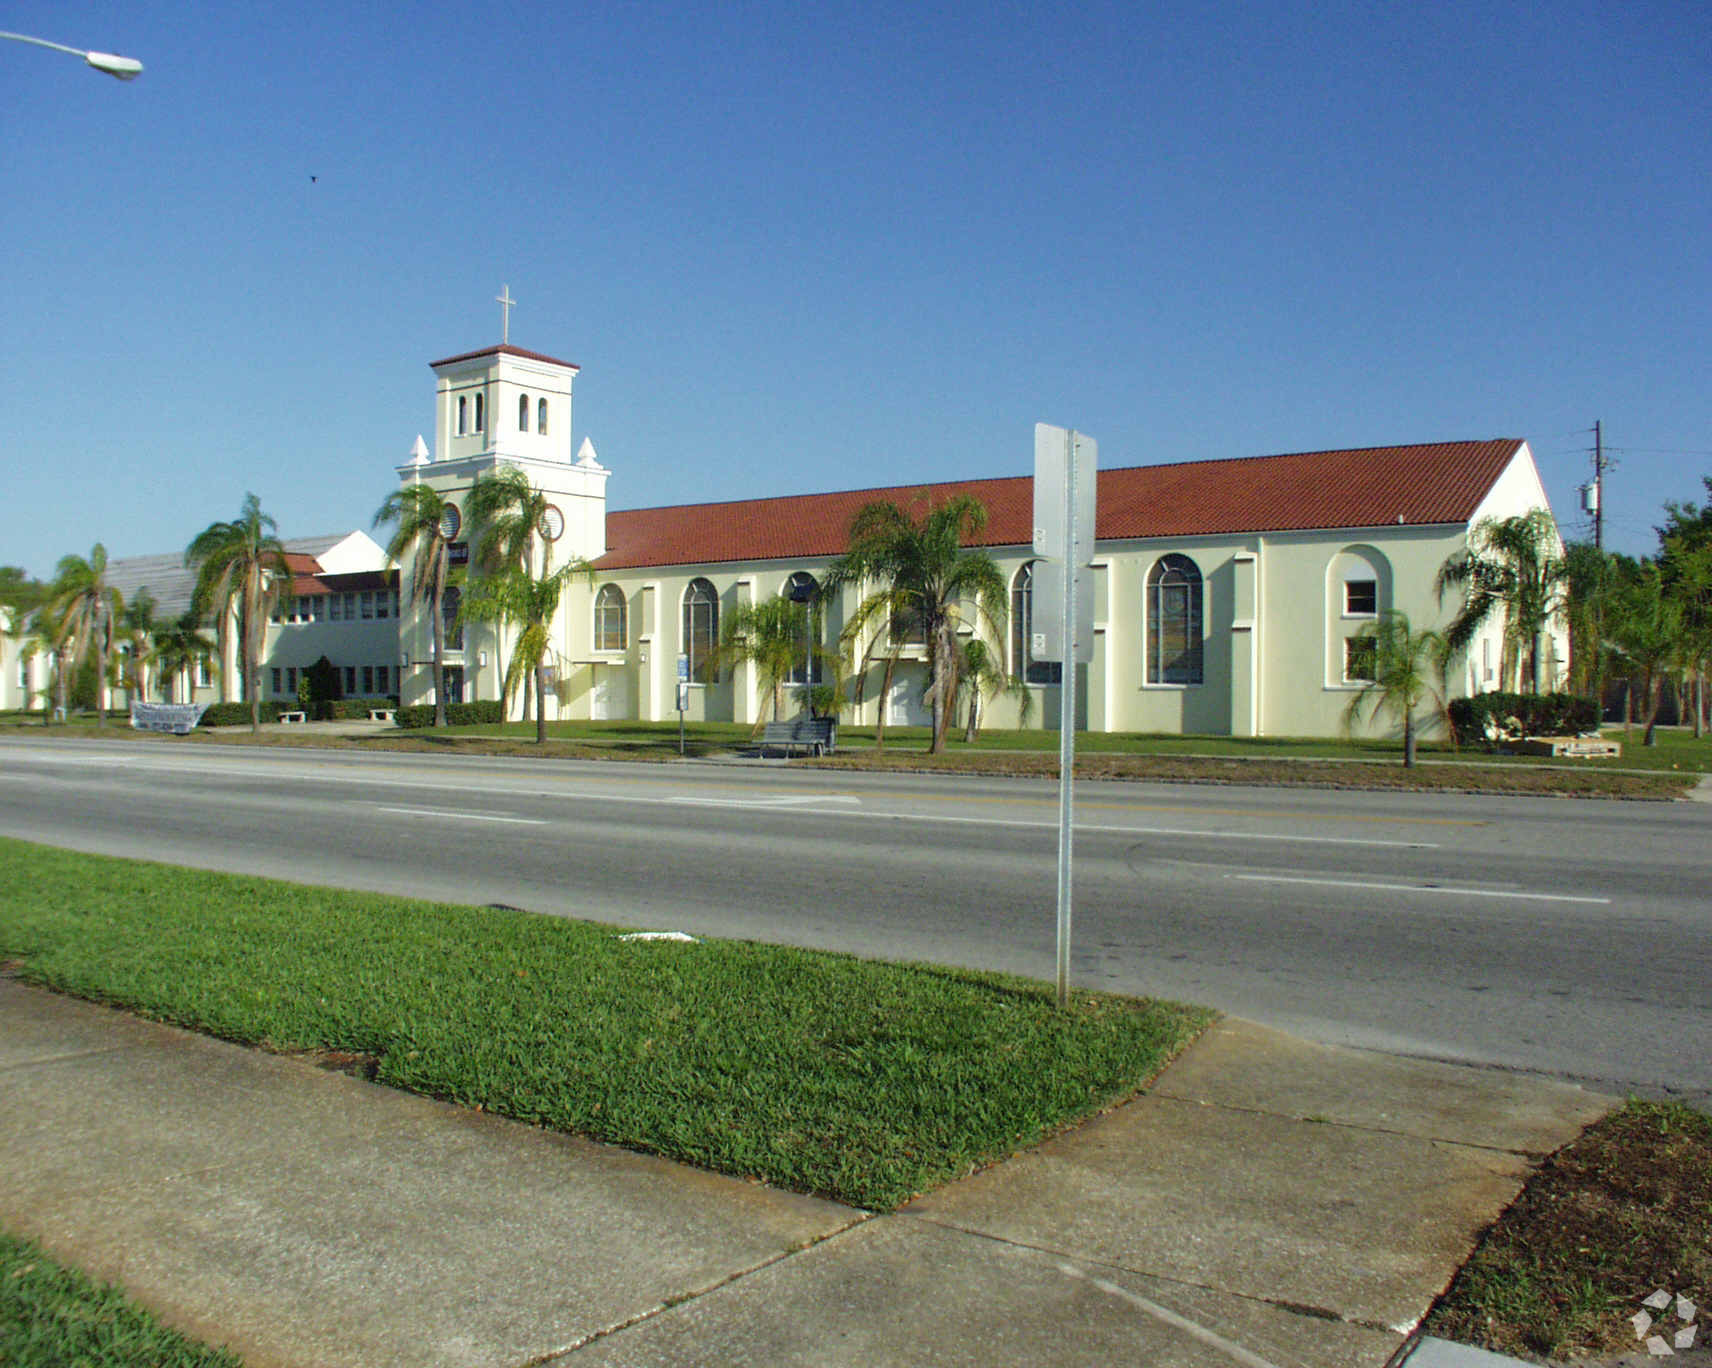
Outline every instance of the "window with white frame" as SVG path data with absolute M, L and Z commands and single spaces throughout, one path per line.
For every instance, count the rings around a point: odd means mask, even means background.
M 594 649 L 598 651 L 623 651 L 627 642 L 627 606 L 624 594 L 617 585 L 607 584 L 602 587 L 596 597 L 594 609 Z
M 1373 636 L 1363 634 L 1344 640 L 1343 680 L 1347 683 L 1372 682 L 1377 676 L 1377 642 Z
M 541 435 L 548 435 L 548 399 L 540 398 L 537 404 L 537 432 Z
M 719 602 L 717 592 L 709 580 L 699 577 L 692 580 L 685 590 L 682 606 L 682 650 L 688 656 L 690 677 L 692 681 L 713 682 L 709 666 L 718 641 L 719 621 Z
M 279 696 L 282 692 L 282 669 L 279 667 L 271 667 L 271 676 L 272 692 L 275 696 Z
M 361 618 L 369 621 L 375 617 L 374 593 L 370 591 L 361 591 L 360 596 Z
M 1146 683 L 1156 685 L 1200 685 L 1203 681 L 1203 580 L 1197 564 L 1187 556 L 1174 554 L 1160 558 L 1149 572 L 1146 588 Z
M 386 665 L 376 666 L 376 684 L 377 692 L 384 695 L 389 693 L 390 667 Z
M 529 418 L 530 414 L 529 396 L 523 393 L 519 396 L 518 413 L 518 430 L 526 434 L 530 428 Z
M 478 391 L 474 397 L 474 432 L 483 433 L 485 426 L 485 411 L 484 394 Z
M 1344 615 L 1351 617 L 1376 617 L 1378 612 L 1378 580 L 1371 578 L 1351 578 L 1344 581 Z
M 465 435 L 468 430 L 468 403 L 467 396 L 460 395 L 457 400 L 456 435 Z
M 1031 651 L 1033 628 L 1033 571 L 1035 562 L 1030 561 L 1020 568 L 1013 580 L 1011 594 L 1011 676 L 1032 684 L 1059 684 L 1062 680 L 1062 662 L 1034 660 Z

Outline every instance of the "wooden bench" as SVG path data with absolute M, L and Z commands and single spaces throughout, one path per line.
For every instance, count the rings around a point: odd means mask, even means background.
M 368 714 L 369 720 L 390 723 L 394 722 L 394 710 L 390 708 L 370 708 Z
M 765 756 L 772 747 L 787 751 L 800 750 L 815 756 L 832 753 L 836 748 L 836 718 L 801 718 L 792 720 L 769 722 L 765 726 L 760 746 L 760 755 Z
M 295 723 L 300 724 L 306 724 L 307 716 L 305 711 L 293 710 L 295 711 L 282 711 L 278 717 L 279 722 L 283 724 Z

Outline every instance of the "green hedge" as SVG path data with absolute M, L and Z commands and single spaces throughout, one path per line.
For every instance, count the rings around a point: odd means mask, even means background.
M 199 725 L 204 727 L 247 725 L 251 720 L 249 702 L 226 702 L 209 705 L 202 714 Z M 260 722 L 277 722 L 281 711 L 297 709 L 294 702 L 283 700 L 261 700 L 259 710 Z
M 1483 742 L 1516 739 L 1526 736 L 1563 736 L 1596 731 L 1601 717 L 1595 700 L 1563 693 L 1542 695 L 1493 692 L 1452 700 L 1448 710 L 1460 744 L 1478 745 Z
M 497 700 L 481 700 L 469 703 L 448 703 L 446 709 L 448 726 L 462 726 L 503 722 L 502 704 Z M 434 726 L 434 704 L 397 708 L 394 721 L 401 728 L 425 728 Z

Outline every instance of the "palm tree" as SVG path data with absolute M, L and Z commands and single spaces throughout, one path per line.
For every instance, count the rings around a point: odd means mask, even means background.
M 900 633 L 880 629 L 902 620 L 906 610 L 903 595 L 879 588 L 862 600 L 845 624 L 840 636 L 840 646 L 845 659 L 853 663 L 854 677 L 852 704 L 859 709 L 864 702 L 867 680 L 876 655 L 881 659 L 880 703 L 876 723 L 876 751 L 883 751 L 887 706 L 903 644 Z M 856 647 L 862 645 L 859 657 Z
M 290 591 L 291 575 L 273 517 L 262 512 L 257 496 L 247 492 L 237 521 L 213 523 L 189 543 L 184 563 L 198 572 L 191 606 L 202 616 L 217 614 L 220 655 L 225 656 L 231 619 L 235 612 L 239 629 L 244 691 L 250 703 L 252 734 L 259 731 L 260 699 L 260 657 L 269 618 L 277 604 Z
M 1445 709 L 1443 678 L 1453 650 L 1446 635 L 1430 629 L 1414 630 L 1405 612 L 1388 610 L 1379 620 L 1354 638 L 1372 673 L 1349 703 L 1342 718 L 1346 735 L 1360 722 L 1366 708 L 1369 722 L 1383 711 L 1399 715 L 1403 734 L 1405 768 L 1416 764 L 1417 709 L 1423 701 L 1431 700 L 1442 717 Z M 1435 674 L 1439 681 L 1437 688 L 1432 681 Z
M 1012 676 L 1004 669 L 1003 662 L 987 642 L 977 637 L 964 641 L 960 669 L 962 692 L 967 698 L 967 710 L 963 741 L 970 744 L 978 737 L 982 707 L 982 698 L 987 695 L 1008 694 L 1018 702 L 1018 728 L 1027 726 L 1033 706 L 1033 695 L 1022 678 Z
M 143 588 L 125 605 L 118 624 L 125 643 L 125 685 L 132 702 L 146 700 L 147 667 L 157 658 L 156 635 L 165 626 L 155 615 L 158 603 L 147 589 Z
M 542 575 L 550 569 L 551 543 L 546 534 L 549 502 L 545 492 L 534 486 L 520 468 L 508 464 L 476 479 L 466 497 L 464 509 L 469 528 L 475 563 L 483 570 L 499 570 L 514 564 L 533 574 L 533 550 L 538 539 L 542 548 Z
M 809 607 L 780 596 L 738 606 L 723 617 L 720 642 L 710 657 L 710 669 L 717 670 L 736 663 L 755 664 L 765 685 L 772 691 L 772 720 L 781 720 L 784 684 L 794 670 L 806 633 L 805 611 Z M 762 724 L 757 718 L 756 731 Z
M 70 554 L 60 560 L 52 590 L 52 602 L 61 624 L 62 654 L 67 648 L 75 665 L 93 656 L 96 693 L 96 727 L 105 726 L 108 653 L 112 649 L 116 627 L 124 606 L 121 591 L 106 582 L 108 558 L 104 545 L 96 543 L 87 559 Z
M 51 665 L 50 681 L 42 691 L 44 726 L 51 726 L 56 702 L 61 712 L 65 709 L 70 674 L 65 657 L 66 635 L 62 616 L 56 611 L 50 598 L 44 598 L 14 630 L 12 634 L 22 642 L 20 657 L 25 663 L 42 655 Z M 30 701 L 26 697 L 26 710 Z
M 533 553 L 537 539 L 541 545 L 541 579 L 547 579 L 551 558 L 551 543 L 547 535 L 548 505 L 547 494 L 535 487 L 518 467 L 507 465 L 476 479 L 466 497 L 464 507 L 472 550 L 472 564 L 484 574 L 501 574 L 514 566 L 526 577 L 534 576 Z M 528 721 L 530 704 L 528 692 L 524 693 L 523 720 Z
M 435 727 L 447 726 L 444 681 L 445 630 L 444 599 L 451 571 L 450 546 L 445 534 L 450 506 L 437 491 L 426 485 L 414 484 L 393 492 L 374 515 L 373 526 L 394 522 L 396 526 L 385 550 L 393 560 L 401 561 L 409 554 L 412 560 L 410 600 L 414 604 L 426 598 L 432 625 Z
M 1662 701 L 1662 684 L 1680 655 L 1683 638 L 1681 605 L 1669 596 L 1659 564 L 1643 561 L 1615 594 L 1610 632 L 1622 660 L 1631 675 L 1639 677 L 1647 711 L 1643 739 L 1644 746 L 1656 745 L 1656 724 Z
M 1519 693 L 1522 655 L 1526 651 L 1531 689 L 1541 691 L 1540 639 L 1551 617 L 1564 607 L 1568 570 L 1560 550 L 1556 525 L 1547 509 L 1538 508 L 1502 519 L 1483 518 L 1470 530 L 1468 547 L 1445 562 L 1436 576 L 1435 589 L 1441 600 L 1448 589 L 1462 590 L 1465 602 L 1443 634 L 1453 651 L 1463 651 L 1491 617 L 1503 614 L 1503 674 Z
M 176 693 L 175 681 L 193 668 L 199 660 L 210 655 L 217 645 L 201 631 L 201 617 L 193 607 L 170 623 L 157 629 L 155 635 L 155 655 L 165 693 Z M 165 701 L 175 701 L 170 695 Z
M 1565 547 L 1565 604 L 1569 638 L 1570 657 L 1569 690 L 1601 702 L 1612 653 L 1605 626 L 1611 598 L 1621 578 L 1614 557 L 1590 543 L 1572 543 Z
M 1684 705 L 1693 707 L 1693 734 L 1697 739 L 1703 736 L 1708 673 L 1712 671 L 1712 538 L 1702 538 L 1697 542 L 1685 534 L 1674 534 L 1666 538 L 1661 559 L 1665 588 L 1680 612 L 1680 656 L 1681 674 L 1679 695 Z
M 518 628 L 518 637 L 504 678 L 503 697 L 507 702 L 532 671 L 534 677 L 536 709 L 536 742 L 544 745 L 546 738 L 544 706 L 546 661 L 551 645 L 551 626 L 565 588 L 574 579 L 593 580 L 593 570 L 582 560 L 574 560 L 537 580 L 517 565 L 477 578 L 463 600 L 459 617 Z
M 880 587 L 860 604 L 853 619 L 871 625 L 883 612 L 894 637 L 906 631 L 920 631 L 927 647 L 930 682 L 927 697 L 933 711 L 932 754 L 943 752 L 962 659 L 958 644 L 959 628 L 968 625 L 1002 640 L 1007 598 L 1005 578 L 986 551 L 964 548 L 963 542 L 979 533 L 988 520 L 984 506 L 971 496 L 959 493 L 938 506 L 927 504 L 919 519 L 890 500 L 870 503 L 858 511 L 850 525 L 850 549 L 830 568 L 824 588 L 827 593 L 848 584 L 877 583 Z

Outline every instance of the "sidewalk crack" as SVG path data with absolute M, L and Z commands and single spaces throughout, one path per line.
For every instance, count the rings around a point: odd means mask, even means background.
M 567 1359 L 587 1347 L 651 1320 L 670 1310 L 697 1300 L 837 1238 L 876 1218 L 877 1212 L 857 1211 L 851 1220 L 744 1267 L 732 1271 L 707 1284 L 670 1297 L 623 1320 L 593 1331 L 570 1343 L 518 1363 L 512 1368 L 540 1368 Z

